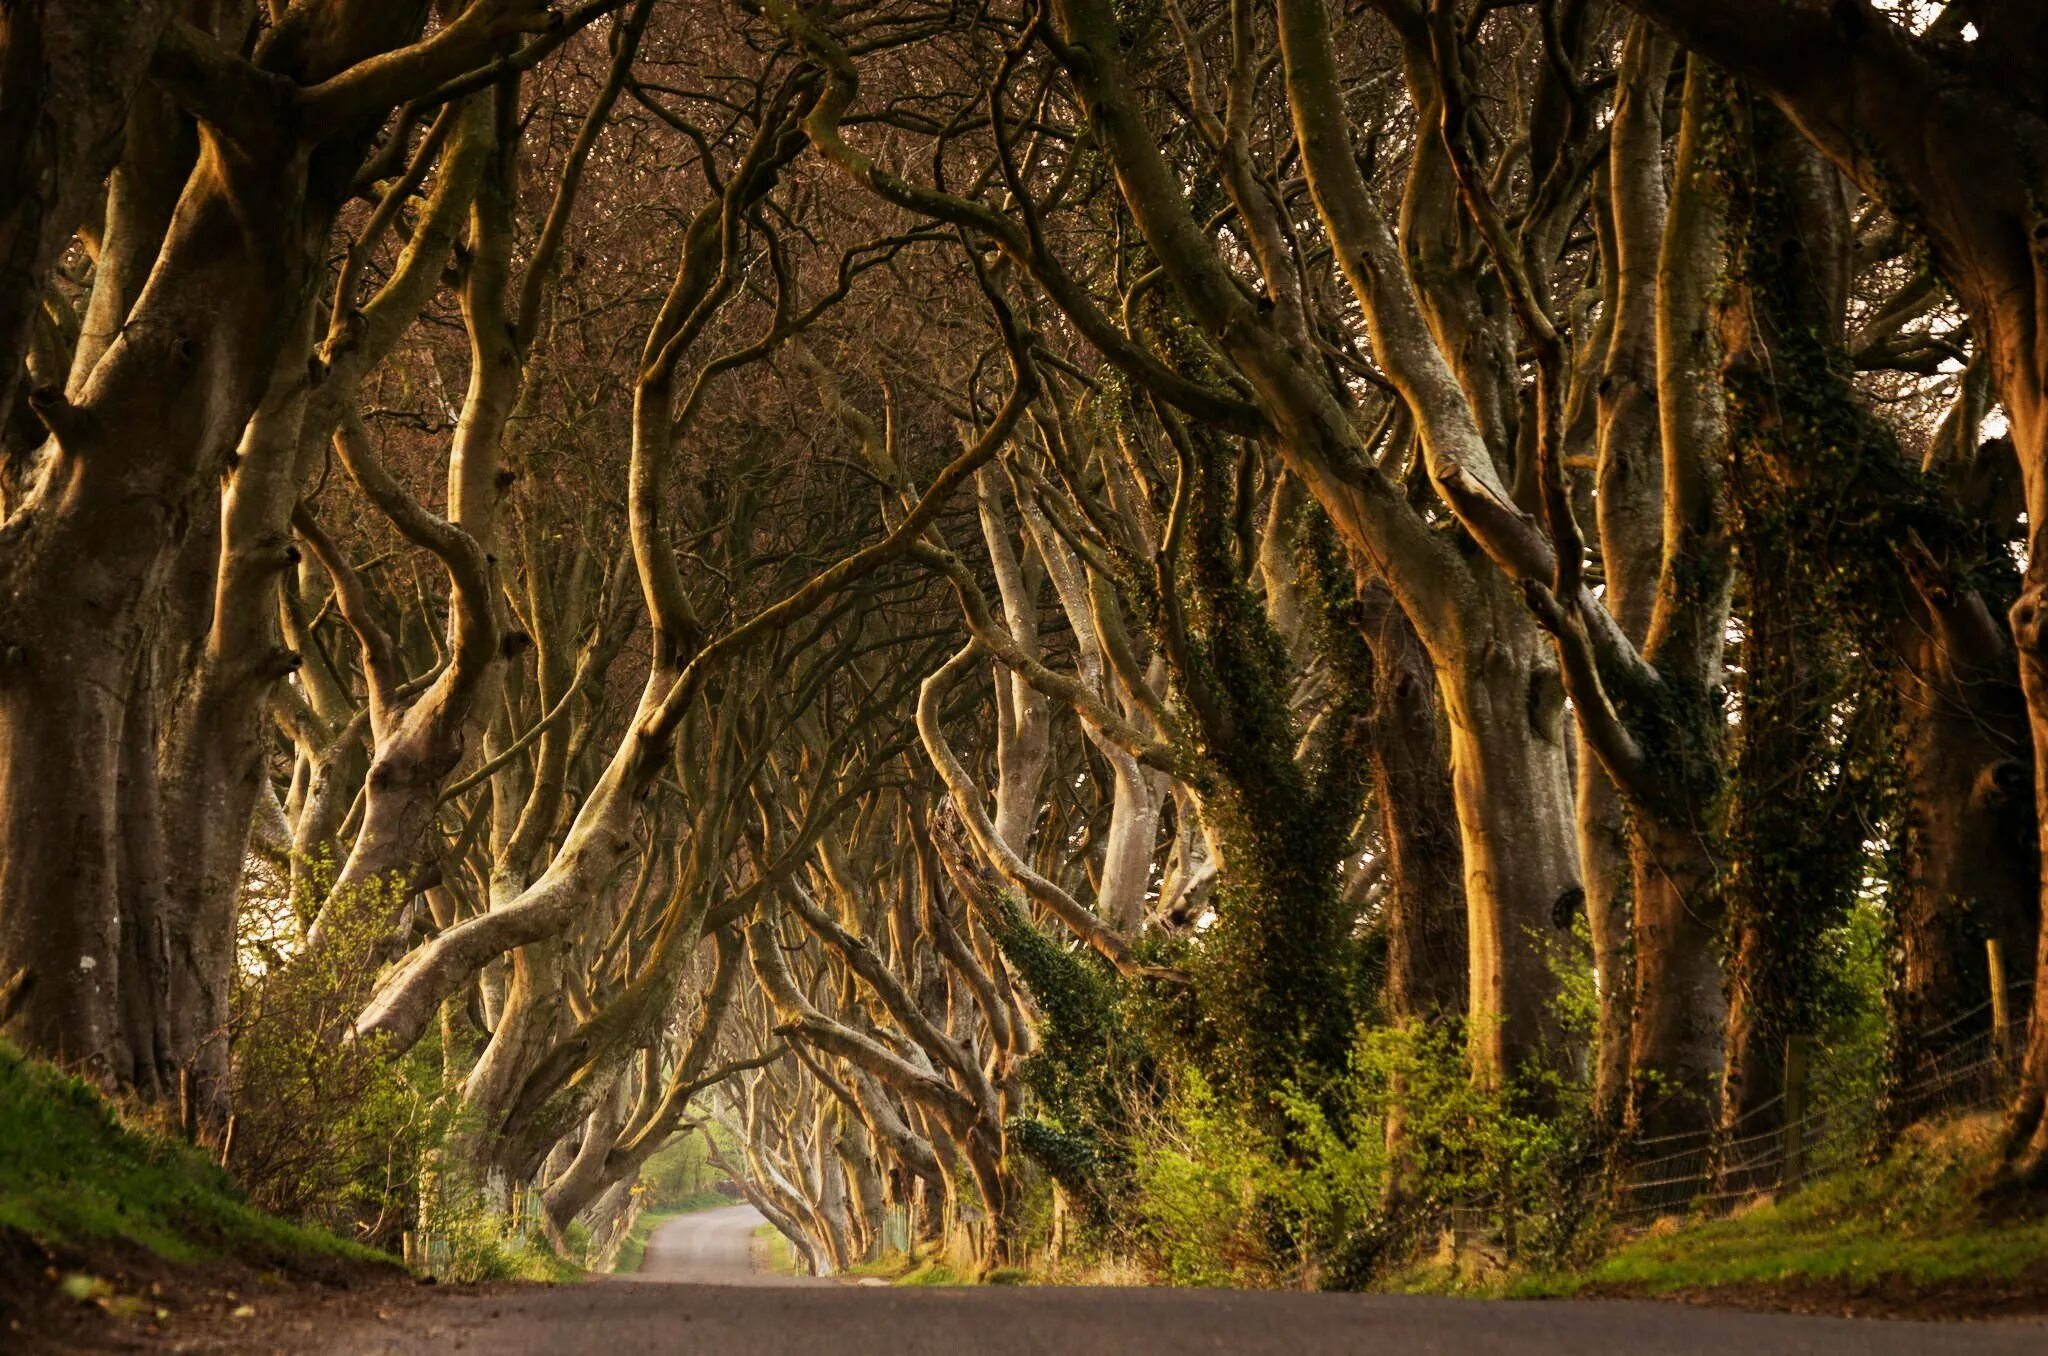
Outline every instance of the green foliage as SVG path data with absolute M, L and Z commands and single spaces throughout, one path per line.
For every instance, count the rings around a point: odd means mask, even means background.
M 1404 1244 L 1414 1213 L 1458 1202 L 1480 1204 L 1505 1219 L 1508 1249 L 1525 1259 L 1565 1257 L 1584 1238 L 1592 1219 L 1597 1163 L 1588 1153 L 1590 1117 L 1582 1093 L 1549 1076 L 1543 1085 L 1490 1091 L 1472 1083 L 1460 1024 L 1357 1031 L 1339 1076 L 1284 1080 L 1267 1094 L 1266 1115 L 1252 1115 L 1228 1065 L 1218 1077 L 1170 1031 L 1163 1049 L 1136 1034 L 1160 1030 L 1159 1011 L 1181 995 L 1127 989 L 1093 957 L 1059 947 L 1006 897 L 993 931 L 1040 1010 L 1042 1047 L 1020 1070 L 1033 1095 L 1033 1114 L 1010 1122 L 1011 1146 L 1063 1186 L 1081 1218 L 1081 1252 L 1140 1257 L 1173 1284 L 1363 1284 Z M 1589 1032 L 1598 1001 L 1586 966 L 1571 970 L 1566 1025 Z
M 128 1128 L 90 1087 L 0 1045 L 0 1225 L 47 1241 L 81 1245 L 118 1239 L 168 1259 L 186 1261 L 231 1257 L 257 1265 L 293 1267 L 322 1259 L 391 1260 L 319 1229 L 296 1225 L 253 1209 L 228 1176 L 195 1147 Z
M 715 1126 L 675 1136 L 641 1166 L 636 1189 L 644 1209 L 674 1213 L 732 1203 L 738 1196 L 722 1172 L 710 1164 L 706 1135 L 722 1132 Z
M 1867 897 L 1858 902 L 1841 924 L 1820 935 L 1814 950 L 1816 1035 L 1825 1057 L 1816 1062 L 1812 1083 L 1813 1106 L 1837 1132 L 1829 1138 L 1854 1154 L 1866 1150 L 1875 1135 L 1888 1086 L 1888 1053 L 1889 919 L 1877 900 Z M 1821 1169 L 1847 1165 L 1821 1162 Z
M 1040 1048 L 1025 1065 L 1024 1076 L 1047 1116 L 1073 1126 L 1099 1110 L 1105 1053 L 1113 1054 L 1121 1039 L 1112 977 L 1097 958 L 1063 948 L 1030 921 L 1012 895 L 999 896 L 994 938 L 1036 1001 L 1039 1011 Z
M 1040 1047 L 1019 1070 L 1034 1099 L 1034 1115 L 1013 1120 L 1007 1128 L 1015 1147 L 1067 1191 L 1089 1228 L 1106 1226 L 1128 1168 L 1126 1150 L 1130 1102 L 1148 1100 L 1155 1077 L 1152 1058 L 1143 1040 L 1128 1028 L 1119 1012 L 1117 980 L 1095 956 L 1063 949 L 1027 918 L 1013 896 L 1001 895 L 993 931 L 997 943 L 1038 1006 Z
M 1053 1180 L 1082 1200 L 1092 1202 L 1099 1199 L 1099 1179 L 1102 1155 L 1100 1143 L 1092 1134 L 1066 1130 L 1039 1117 L 1020 1117 L 1011 1121 L 1007 1128 L 1011 1143 L 1026 1157 L 1040 1165 Z
M 1462 1032 L 1454 1023 L 1411 1029 L 1380 1028 L 1360 1033 L 1339 1095 L 1309 1096 L 1290 1088 L 1279 1098 L 1288 1123 L 1285 1141 L 1237 1115 L 1203 1077 L 1185 1072 L 1157 1116 L 1142 1124 L 1136 1148 L 1135 1186 L 1128 1207 L 1136 1221 L 1134 1240 L 1170 1282 L 1185 1284 L 1361 1286 L 1375 1277 L 1390 1247 L 1402 1244 L 1412 1209 L 1481 1203 L 1505 1222 L 1503 1245 L 1522 1258 L 1563 1258 L 1582 1243 L 1592 1221 L 1586 1111 L 1563 1087 L 1488 1090 L 1470 1080 Z
M 1583 909 L 1572 915 L 1570 945 L 1550 944 L 1551 937 L 1544 936 L 1543 956 L 1556 985 L 1552 1006 L 1557 1017 L 1562 1039 L 1569 1045 L 1591 1050 L 1596 1046 L 1601 999 L 1597 971 L 1593 963 L 1590 923 Z
M 417 1169 L 427 1153 L 455 1131 L 456 1102 L 444 1086 L 443 1051 L 438 1033 L 395 1061 L 373 1045 L 350 1039 L 349 1028 L 373 977 L 373 960 L 402 902 L 402 889 L 380 882 L 343 893 L 327 904 L 328 945 L 262 966 L 245 965 L 238 976 L 231 1041 L 236 1129 L 233 1168 L 259 1206 L 286 1216 L 313 1218 L 337 1230 L 349 1230 L 377 1245 L 392 1246 L 409 1223 L 419 1186 Z M 322 893 L 325 870 L 314 870 L 309 893 Z
M 1285 1189 L 1285 1172 L 1270 1138 L 1222 1104 L 1199 1073 L 1189 1073 L 1138 1149 L 1135 1191 L 1132 1202 L 1136 1240 L 1151 1254 L 1166 1280 L 1182 1285 L 1271 1284 L 1281 1267 L 1261 1229 L 1263 1207 Z
M 527 1274 L 518 1253 L 526 1252 L 525 1238 L 507 1248 L 506 1214 L 495 1194 L 473 1178 L 466 1165 L 444 1152 L 433 1152 L 423 1168 L 419 1185 L 417 1227 L 423 1247 L 425 1267 L 441 1278 L 462 1283 L 515 1279 Z

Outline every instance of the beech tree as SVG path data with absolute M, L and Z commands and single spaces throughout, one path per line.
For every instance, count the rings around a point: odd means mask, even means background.
M 2039 973 L 2048 683 L 2040 641 L 2048 432 L 2038 347 L 2041 22 L 2026 4 L 1627 0 L 878 4 L 303 0 L 254 6 L 15 4 L 0 19 L 0 154 L 0 1026 L 11 1041 L 163 1110 L 294 1209 L 321 1198 L 310 1163 L 382 1179 L 348 1223 L 379 1244 L 476 1212 L 553 1238 L 623 1236 L 647 1165 L 692 1133 L 816 1271 L 845 1270 L 904 1237 L 994 1268 L 1049 1249 L 1156 1251 L 1173 1223 L 1158 1165 L 1218 1153 L 1269 1278 L 1362 1274 L 1473 1197 L 1561 1248 L 1675 1144 L 1703 1165 L 1681 1194 L 1778 1185 L 1733 1146 L 1787 1135 L 1787 1052 L 1872 1003 L 1893 1130 L 1931 1068 L 1994 1037 L 1994 987 Z M 2038 996 L 2011 1117 L 2007 1184 L 2048 1181 L 2048 1000 Z M 328 1098 L 412 1109 L 372 1172 Z

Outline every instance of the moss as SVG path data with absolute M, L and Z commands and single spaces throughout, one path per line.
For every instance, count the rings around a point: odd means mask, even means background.
M 913 1269 L 896 1280 L 896 1284 L 904 1286 L 958 1286 L 972 1283 L 972 1278 L 958 1271 L 941 1258 L 935 1256 L 922 1262 Z
M 192 1146 L 127 1127 L 90 1087 L 0 1045 L 0 1224 L 45 1242 L 82 1247 L 123 1243 L 175 1262 L 227 1259 L 285 1267 L 328 1259 L 389 1262 L 393 1259 L 321 1230 L 298 1225 L 254 1209 L 227 1175 Z

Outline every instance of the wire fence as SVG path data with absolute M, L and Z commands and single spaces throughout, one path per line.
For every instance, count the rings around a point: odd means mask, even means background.
M 1510 1260 L 1532 1247 L 1558 1246 L 1595 1218 L 1629 1231 L 1668 1216 L 1723 1214 L 1762 1196 L 1785 1191 L 1865 1160 L 1886 1134 L 1935 1117 L 1999 1107 L 2015 1084 L 2026 1044 L 2032 981 L 2008 985 L 2001 999 L 1989 1000 L 1918 1036 L 1909 1069 L 1892 1077 L 1888 1089 L 1877 1071 L 1801 1040 L 1787 1047 L 1785 1093 L 1755 1107 L 1733 1125 L 1631 1142 L 1601 1168 L 1597 1159 L 1557 1185 L 1556 1199 L 1534 1201 L 1489 1193 L 1450 1202 L 1411 1220 L 1404 1230 L 1411 1250 L 1448 1246 L 1452 1253 Z
M 1791 1091 L 1757 1107 L 1733 1126 L 1639 1141 L 1633 1144 L 1614 1184 L 1610 1217 L 1622 1225 L 1638 1225 L 1671 1214 L 1724 1211 L 1758 1195 L 1789 1189 L 1862 1159 L 1884 1126 L 1902 1126 L 1941 1115 L 1994 1108 L 2002 1102 L 2016 1075 L 2025 1046 L 2031 981 L 2008 986 L 2004 1001 L 1990 1000 L 1921 1035 L 1914 1067 L 1896 1081 L 1885 1100 L 1813 1102 L 1804 1093 L 1826 1070 L 1804 1070 L 1787 1081 Z M 1788 1056 L 1788 1071 L 1801 1060 Z

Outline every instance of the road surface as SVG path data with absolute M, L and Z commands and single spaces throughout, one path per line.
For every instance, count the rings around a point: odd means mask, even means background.
M 1230 1353 L 1234 1356 L 1316 1356 L 1321 1353 L 1371 1353 L 1375 1356 L 1781 1356 L 2041 1356 L 2048 1352 L 2048 1323 L 1942 1325 L 1777 1315 L 1637 1302 L 1484 1302 L 1386 1296 L 1189 1290 L 1026 1287 L 927 1289 L 859 1286 L 760 1277 L 750 1267 L 749 1238 L 761 1218 L 747 1207 L 677 1217 L 655 1232 L 637 1283 L 611 1282 L 477 1294 L 427 1292 L 423 1302 L 296 1339 L 289 1350 L 347 1356 L 476 1353 L 480 1356 L 1020 1356 L 1147 1356 L 1151 1353 Z
M 754 1271 L 751 1256 L 751 1237 L 765 1218 L 750 1205 L 739 1205 L 679 1215 L 658 1226 L 649 1237 L 640 1271 L 622 1279 L 644 1281 L 731 1286 L 783 1286 L 807 1284 L 807 1280 Z

